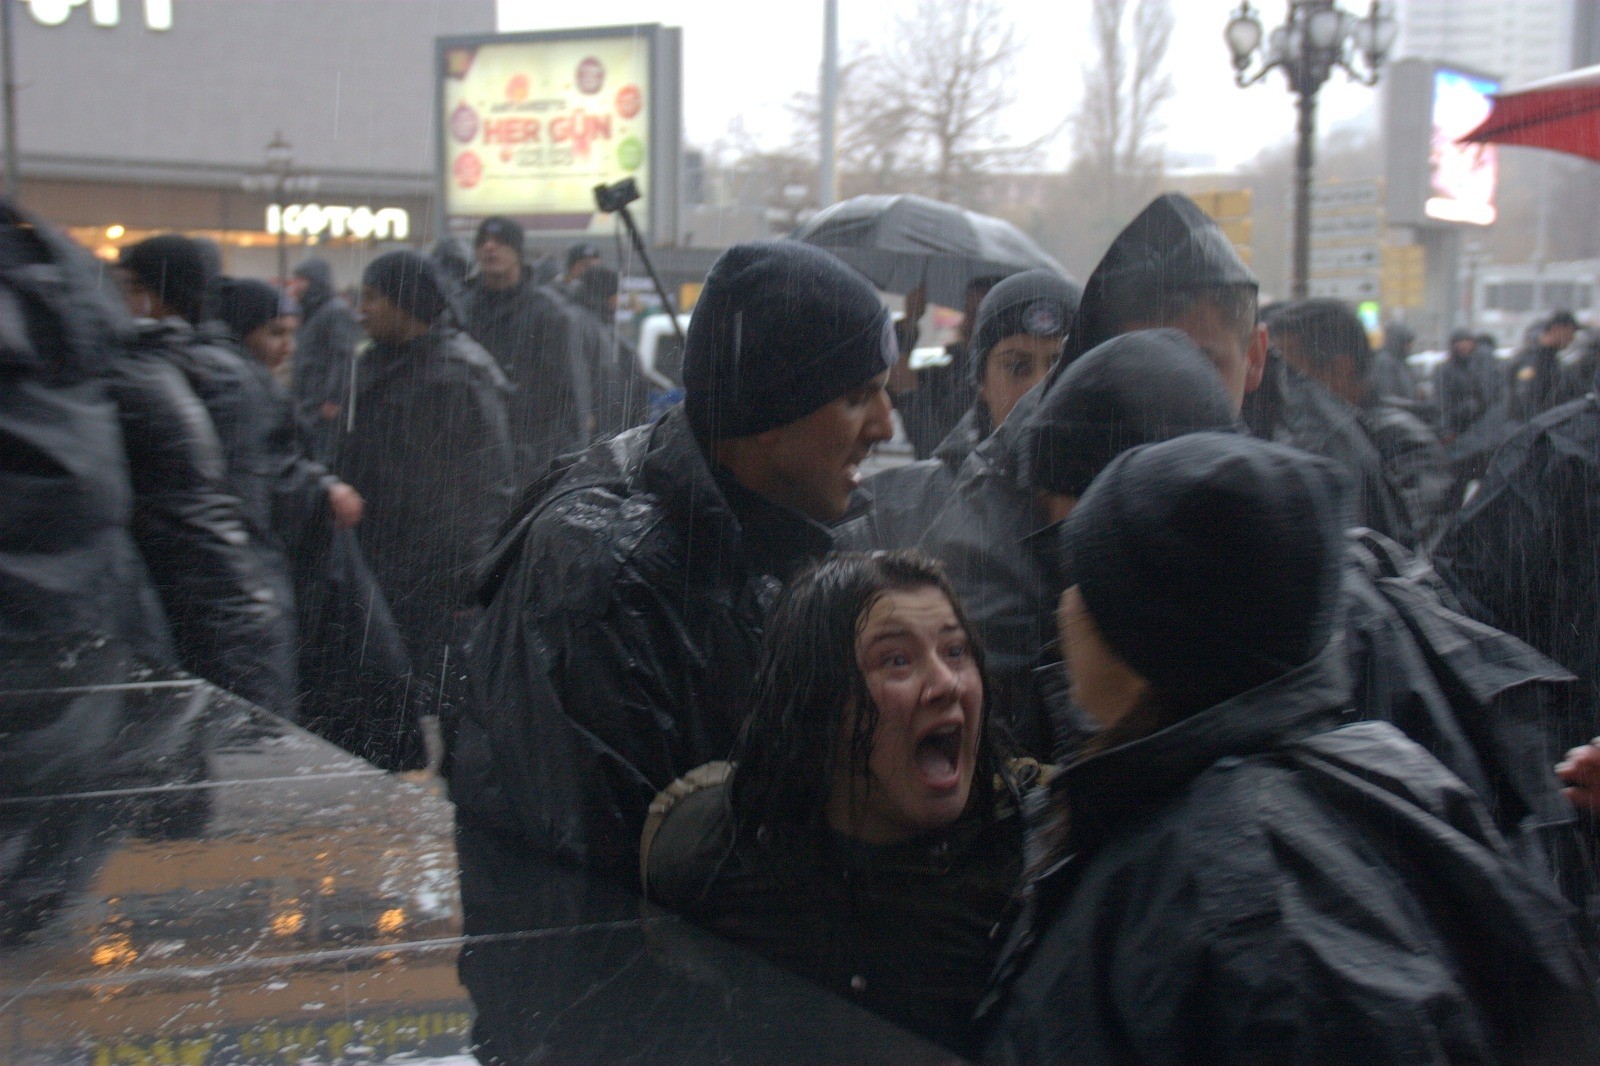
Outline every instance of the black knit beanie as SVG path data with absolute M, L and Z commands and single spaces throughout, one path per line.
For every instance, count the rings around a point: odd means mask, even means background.
M 1329 641 L 1339 616 L 1340 571 L 1348 494 L 1345 475 L 1335 463 L 1288 447 L 1240 435 L 1201 433 L 1140 447 L 1120 455 L 1091 486 L 1062 527 L 1063 557 L 1098 629 L 1111 648 L 1161 695 L 1188 709 L 1199 710 L 1259 686 L 1311 660 Z
M 982 301 L 976 315 L 969 352 L 968 369 L 973 387 L 981 387 L 990 350 L 1000 341 L 1012 336 L 1023 335 L 1062 338 L 1067 333 L 1077 309 L 1082 288 L 1049 270 L 1036 269 L 1009 276 L 994 286 Z
M 233 336 L 241 341 L 261 326 L 282 315 L 295 313 L 292 302 L 275 288 L 265 282 L 253 279 L 221 278 L 217 287 L 217 315 L 228 327 Z
M 711 267 L 688 327 L 683 367 L 686 412 L 696 436 L 703 441 L 751 436 L 798 420 L 889 368 L 897 354 L 890 317 L 869 282 L 831 254 L 800 242 L 783 240 L 745 243 L 728 248 Z
M 474 250 L 487 239 L 492 239 L 510 248 L 520 257 L 523 253 L 525 242 L 525 235 L 522 225 L 507 216 L 491 216 L 483 220 L 476 232 L 473 244 Z
M 193 325 L 201 320 L 209 277 L 205 252 L 192 240 L 177 234 L 165 234 L 146 239 L 124 249 L 119 257 L 119 265 L 129 273 L 141 287 L 154 294 Z
M 379 255 L 366 267 L 362 277 L 363 284 L 376 290 L 402 311 L 421 322 L 431 324 L 443 313 L 448 305 L 444 285 L 433 262 L 418 253 L 408 250 L 396 250 Z
M 1235 422 L 1230 398 L 1213 364 L 1188 336 L 1174 329 L 1130 332 L 1100 345 L 1069 366 L 1044 394 L 1023 425 L 1020 453 L 1024 480 L 1033 489 L 1080 498 L 1096 476 L 1118 455 L 1134 447 L 1198 431 L 1227 431 Z

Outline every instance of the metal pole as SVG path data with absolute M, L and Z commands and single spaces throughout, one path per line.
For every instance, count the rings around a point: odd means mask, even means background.
M 836 167 L 836 134 L 839 69 L 838 40 L 838 0 L 824 0 L 824 40 L 820 95 L 820 140 L 819 207 L 826 207 L 839 199 Z
M 0 0 L 0 80 L 3 84 L 3 123 L 5 196 L 14 202 L 20 197 L 20 183 L 18 168 L 16 105 L 16 87 L 13 54 L 13 12 L 15 4 L 7 0 Z
M 277 269 L 279 285 L 286 285 L 288 277 L 286 230 L 280 213 L 280 222 L 277 235 Z M 281 212 L 285 206 L 287 181 L 285 176 L 279 176 L 276 198 Z
M 685 336 L 664 284 L 650 256 L 645 242 L 627 206 L 623 205 L 618 212 L 632 243 L 642 259 L 680 345 L 686 344 Z
M 1314 164 L 1315 121 L 1317 88 L 1311 88 L 1298 95 L 1297 149 L 1294 194 L 1294 227 L 1291 272 L 1291 294 L 1293 299 L 1302 300 L 1308 296 L 1310 246 L 1312 177 Z

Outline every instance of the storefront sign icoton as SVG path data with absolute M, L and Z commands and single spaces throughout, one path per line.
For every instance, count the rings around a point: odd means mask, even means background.
M 121 20 L 121 0 L 25 0 L 35 21 L 46 26 L 59 26 L 65 24 L 74 8 L 88 4 L 91 20 L 95 26 L 106 28 L 117 26 Z M 144 20 L 147 28 L 156 31 L 171 30 L 173 17 L 173 0 L 143 0 Z
M 309 204 L 269 205 L 266 210 L 265 228 L 268 233 L 299 237 L 327 236 L 405 240 L 410 236 L 409 212 L 400 208 L 374 208 L 365 206 L 323 205 Z

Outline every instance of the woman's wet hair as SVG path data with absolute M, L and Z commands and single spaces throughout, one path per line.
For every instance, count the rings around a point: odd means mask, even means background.
M 822 829 L 835 773 L 866 776 L 879 715 L 857 660 L 857 639 L 872 607 L 883 595 L 932 588 L 945 595 L 968 639 L 971 657 L 984 684 L 985 702 L 969 810 L 993 811 L 993 780 L 1003 761 L 997 757 L 987 714 L 988 687 L 982 647 L 940 564 L 917 551 L 834 554 L 798 574 L 784 591 L 769 621 L 749 715 L 732 754 L 737 767 L 729 797 L 736 833 L 756 832 L 758 828 Z M 849 743 L 841 745 L 838 738 L 849 728 Z

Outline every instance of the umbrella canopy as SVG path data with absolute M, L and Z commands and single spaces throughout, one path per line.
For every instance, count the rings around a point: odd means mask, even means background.
M 1491 143 L 1546 148 L 1600 161 L 1600 66 L 1592 66 L 1532 83 L 1514 92 L 1496 94 L 1490 114 L 1481 125 L 1460 139 L 1466 142 Z
M 986 275 L 1006 275 L 1039 267 L 1067 276 L 1063 267 L 1011 223 L 945 203 L 913 195 L 863 195 L 839 202 L 819 212 L 796 230 L 791 237 L 828 250 L 863 273 L 880 290 L 904 294 L 926 281 L 928 300 L 946 307 L 962 307 L 968 281 Z

